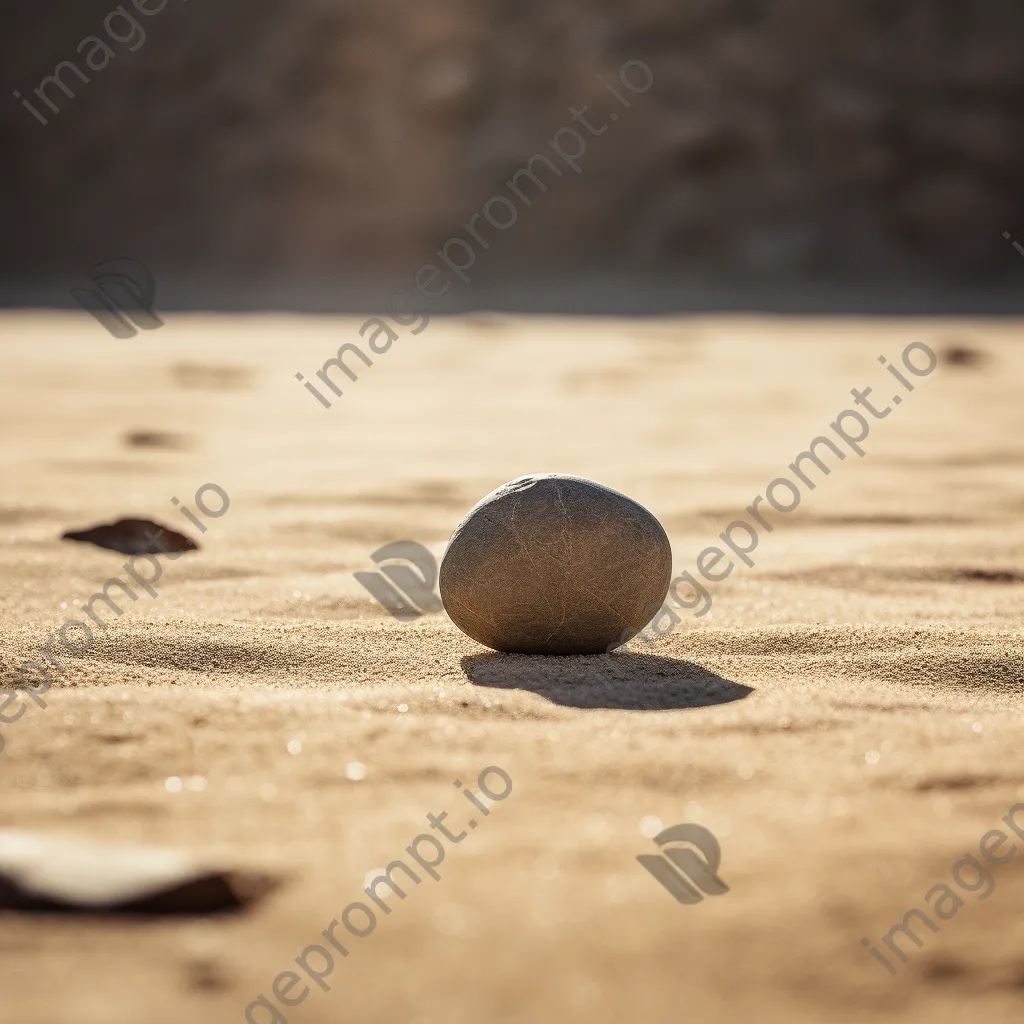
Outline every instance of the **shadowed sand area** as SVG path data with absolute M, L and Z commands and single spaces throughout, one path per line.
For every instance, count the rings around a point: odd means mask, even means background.
M 1024 610 L 1024 330 L 1020 322 L 739 318 L 595 320 L 484 317 L 440 320 L 396 342 L 327 410 L 298 384 L 355 334 L 361 318 L 166 316 L 166 327 L 128 341 L 111 340 L 86 314 L 2 316 L 0 669 L 3 682 L 110 577 L 121 574 L 126 555 L 60 540 L 63 531 L 124 518 L 149 518 L 196 538 L 202 549 L 164 563 L 156 599 L 141 593 L 81 657 L 68 656 L 45 701 L 2 730 L 0 827 L 179 846 L 283 881 L 257 908 L 231 918 L 153 921 L 1 915 L 0 1000 L 11 1024 L 210 1024 L 243 1020 L 244 1010 L 344 909 L 443 810 L 455 832 L 475 813 L 453 784 L 498 764 L 514 788 L 443 861 L 440 881 L 411 885 L 366 939 L 345 934 L 350 955 L 286 1017 L 289 1024 L 519 1022 L 1020 1022 L 1024 1001 L 1024 851 L 995 868 L 992 896 L 966 903 L 891 975 L 866 952 L 937 884 L 1024 795 L 1022 614 Z M 380 545 L 409 538 L 440 554 L 454 524 L 491 488 L 522 473 L 559 471 L 596 479 L 644 503 L 668 530 L 677 571 L 695 571 L 696 556 L 868 385 L 882 404 L 899 390 L 879 364 L 917 341 L 933 347 L 941 362 L 862 442 L 761 539 L 752 560 L 711 589 L 712 612 L 648 646 L 638 640 L 614 656 L 556 659 L 494 655 L 459 633 L 442 612 L 404 623 L 390 617 L 353 578 Z M 720 841 L 726 895 L 681 907 L 634 860 L 656 850 L 640 821 L 705 825 Z M 211 481 L 230 494 L 230 508 L 201 535 L 174 507 Z M 132 437 L 181 438 L 176 444 L 137 444 Z

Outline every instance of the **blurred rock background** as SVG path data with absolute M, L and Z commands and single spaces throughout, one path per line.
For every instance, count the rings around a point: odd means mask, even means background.
M 86 66 L 75 47 L 88 34 L 102 36 L 111 0 L 55 0 L 43 7 L 22 0 L 4 19 L 0 129 L 3 235 L 0 257 L 4 301 L 67 301 L 92 265 L 121 255 L 137 258 L 154 270 L 161 294 L 201 303 L 369 305 L 410 284 L 412 274 L 493 194 L 570 119 L 569 105 L 589 104 L 591 119 L 616 107 L 596 74 L 615 81 L 622 62 L 639 58 L 654 70 L 655 84 L 599 138 L 589 138 L 581 175 L 565 174 L 480 255 L 472 279 L 453 300 L 468 306 L 506 292 L 528 306 L 531 289 L 556 289 L 619 274 L 651 290 L 689 284 L 723 294 L 840 288 L 939 296 L 978 290 L 1022 295 L 1024 260 L 1002 236 L 1005 230 L 1024 242 L 1024 7 L 1019 0 L 578 0 L 292 0 L 173 0 L 149 18 L 124 5 L 147 33 L 137 50 L 112 42 L 116 56 L 86 84 L 66 75 L 76 94 L 43 126 L 19 103 L 64 59 Z

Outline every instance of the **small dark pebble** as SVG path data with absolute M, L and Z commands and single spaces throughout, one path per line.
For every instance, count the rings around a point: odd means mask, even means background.
M 128 431 L 124 436 L 124 443 L 127 447 L 148 448 L 168 450 L 184 450 L 190 447 L 189 439 L 186 435 L 159 431 L 143 430 Z
M 199 546 L 188 537 L 148 520 L 138 519 L 123 519 L 111 524 L 104 524 L 82 531 L 68 531 L 62 534 L 62 539 L 85 543 L 91 543 L 99 547 L 130 555 L 170 553 L 198 550 Z
M 962 344 L 954 343 L 946 346 L 941 350 L 940 355 L 942 361 L 949 365 L 966 367 L 980 365 L 986 361 L 988 357 L 984 351 Z

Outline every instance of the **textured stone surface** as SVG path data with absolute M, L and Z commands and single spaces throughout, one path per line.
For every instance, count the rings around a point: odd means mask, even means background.
M 439 585 L 443 603 L 452 620 L 474 640 L 500 651 L 534 654 L 599 654 L 621 644 L 648 622 L 665 598 L 671 575 L 671 550 L 667 535 L 656 518 L 641 505 L 611 488 L 577 477 L 559 474 L 540 474 L 515 478 L 482 499 L 455 530 L 441 564 Z

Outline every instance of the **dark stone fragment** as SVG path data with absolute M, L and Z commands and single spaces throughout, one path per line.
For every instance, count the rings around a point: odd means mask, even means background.
M 205 866 L 187 853 L 164 848 L 114 845 L 18 831 L 0 831 L 0 910 L 67 914 L 203 915 L 241 910 L 275 887 L 277 881 L 265 875 L 222 870 Z
M 128 447 L 148 448 L 170 450 L 184 450 L 191 447 L 190 440 L 187 435 L 155 430 L 145 430 L 141 429 L 127 432 L 124 436 L 124 444 Z
M 111 524 L 103 524 L 84 531 L 69 531 L 62 534 L 62 539 L 93 544 L 100 547 L 131 555 L 168 553 L 198 550 L 198 545 L 188 537 L 148 520 L 134 519 L 123 519 Z
M 939 354 L 942 361 L 949 365 L 964 367 L 973 367 L 984 363 L 988 355 L 983 351 L 966 344 L 952 343 L 941 349 Z

